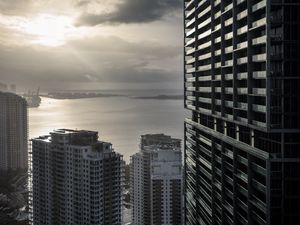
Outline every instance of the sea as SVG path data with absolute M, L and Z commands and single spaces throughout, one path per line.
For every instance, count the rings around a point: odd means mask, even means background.
M 120 96 L 77 99 L 65 99 L 61 100 L 43 97 L 41 104 L 38 108 L 29 108 L 29 137 L 33 138 L 48 134 L 55 129 L 65 128 L 71 129 L 99 131 L 99 140 L 112 143 L 115 150 L 123 155 L 126 162 L 128 163 L 131 155 L 139 151 L 140 136 L 144 134 L 164 133 L 173 137 L 183 139 L 184 133 L 184 119 L 187 113 L 184 109 L 183 99 L 170 100 L 150 99 L 138 99 L 133 97 L 157 96 L 162 94 L 167 95 L 177 95 L 184 94 L 179 90 L 105 90 L 104 94 L 116 94 Z

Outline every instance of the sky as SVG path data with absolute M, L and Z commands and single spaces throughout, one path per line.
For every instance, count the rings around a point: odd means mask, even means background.
M 183 4 L 181 0 L 0 0 L 0 82 L 17 84 L 19 90 L 24 90 L 40 86 L 42 90 L 47 91 L 71 89 L 97 90 L 106 89 L 180 89 L 183 85 L 183 63 L 182 55 L 183 47 L 182 8 Z

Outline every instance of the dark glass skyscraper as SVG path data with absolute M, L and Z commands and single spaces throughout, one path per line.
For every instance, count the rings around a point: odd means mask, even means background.
M 211 224 L 300 224 L 300 26 L 300 1 L 294 0 L 185 0 L 185 107 L 191 111 L 191 117 L 185 120 L 185 173 L 186 225 Z

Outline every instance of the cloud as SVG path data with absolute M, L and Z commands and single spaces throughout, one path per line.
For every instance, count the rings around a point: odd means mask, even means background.
M 35 0 L 0 0 L 0 14 L 11 16 L 18 15 L 27 15 L 31 13 L 35 4 L 36 4 Z
M 33 88 L 40 85 L 43 90 L 58 88 L 67 88 L 71 86 L 80 88 L 81 84 L 98 85 L 108 83 L 118 84 L 126 88 L 125 83 L 142 85 L 148 85 L 158 83 L 162 84 L 174 82 L 181 83 L 181 76 L 182 64 L 180 56 L 180 48 L 177 46 L 165 46 L 157 43 L 146 41 L 142 43 L 129 42 L 117 37 L 106 37 L 98 36 L 94 38 L 71 41 L 65 45 L 54 48 L 46 48 L 42 46 L 10 46 L 0 45 L 0 67 L 1 69 L 0 78 L 3 82 L 21 84 L 25 87 Z
M 92 13 L 87 12 L 82 14 L 77 21 L 77 25 L 82 26 L 93 26 L 106 23 L 111 24 L 119 24 L 123 23 L 127 24 L 134 23 L 146 23 L 156 21 L 161 19 L 165 16 L 171 13 L 180 9 L 183 5 L 182 0 L 124 0 L 121 2 L 116 4 L 116 8 L 112 12 Z M 88 5 L 90 1 L 82 1 L 77 4 Z

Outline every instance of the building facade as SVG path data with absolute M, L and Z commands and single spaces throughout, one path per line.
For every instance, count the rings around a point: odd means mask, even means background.
M 185 31 L 185 106 L 191 113 L 191 117 L 185 120 L 185 203 L 187 225 L 206 224 L 300 224 L 300 103 L 300 75 L 300 21 L 299 17 L 300 2 L 295 0 L 186 0 L 184 5 Z
M 28 166 L 28 125 L 27 104 L 25 100 L 21 97 L 15 94 L 6 92 L 0 92 L 0 170 L 4 171 L 11 170 L 27 170 Z
M 51 132 L 49 136 L 42 136 L 32 140 L 32 168 L 31 172 L 32 186 L 32 217 L 34 225 L 48 225 L 57 224 L 65 225 L 69 224 L 76 225 L 121 225 L 122 211 L 122 201 L 124 162 L 121 155 L 114 151 L 111 143 L 98 141 L 98 133 L 90 131 L 79 131 L 62 129 Z
M 131 204 L 133 208 L 132 211 L 132 225 L 181 225 L 183 220 L 182 213 L 182 166 L 181 145 L 181 141 L 162 134 L 156 134 L 154 135 L 143 135 L 141 139 L 141 151 L 132 156 L 131 157 Z

